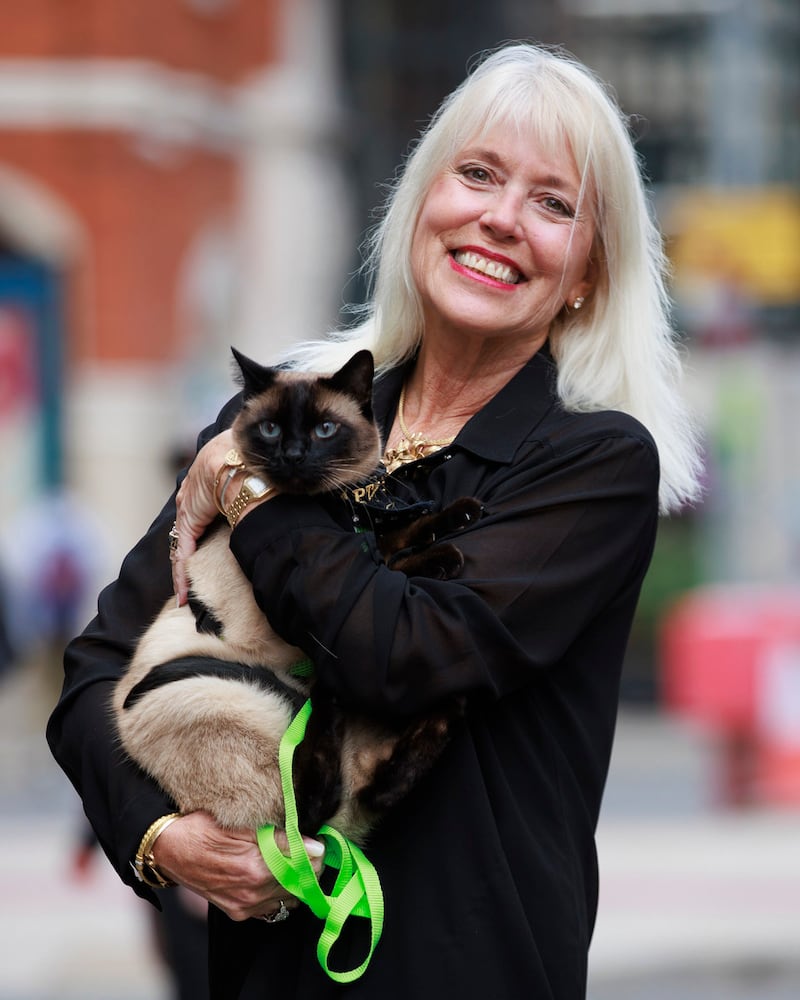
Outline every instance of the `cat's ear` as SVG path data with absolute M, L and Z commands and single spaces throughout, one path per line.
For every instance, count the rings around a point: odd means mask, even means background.
M 239 370 L 234 372 L 234 376 L 238 384 L 242 386 L 245 399 L 262 392 L 273 384 L 276 374 L 276 369 L 264 366 L 245 356 L 235 348 L 230 347 Z
M 372 389 L 374 374 L 374 361 L 372 353 L 368 350 L 361 350 L 354 355 L 342 368 L 325 380 L 334 388 L 347 393 L 356 399 L 363 411 L 371 415 L 372 399 Z

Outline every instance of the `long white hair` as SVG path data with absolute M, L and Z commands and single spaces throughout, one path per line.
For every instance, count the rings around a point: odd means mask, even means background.
M 387 200 L 382 218 L 368 241 L 364 264 L 372 292 L 357 326 L 331 333 L 326 339 L 293 346 L 290 360 L 301 367 L 325 370 L 339 366 L 356 348 L 372 349 L 379 373 L 412 357 L 424 333 L 421 303 L 412 275 L 411 248 L 417 220 L 428 191 L 459 150 L 499 122 L 520 130 L 548 152 L 571 154 L 582 177 L 579 212 L 591 213 L 597 231 L 593 251 L 597 280 L 583 310 L 563 309 L 551 324 L 549 344 L 558 369 L 557 393 L 565 407 L 574 411 L 617 409 L 633 415 L 647 427 L 658 445 L 661 467 L 660 502 L 663 513 L 699 497 L 700 460 L 696 433 L 680 392 L 681 359 L 669 318 L 669 299 L 665 282 L 667 270 L 661 238 L 652 217 L 627 122 L 608 90 L 587 68 L 562 51 L 527 43 L 508 44 L 485 57 L 439 108 L 412 151 Z

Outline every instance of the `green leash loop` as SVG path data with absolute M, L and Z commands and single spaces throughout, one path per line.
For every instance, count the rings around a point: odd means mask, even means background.
M 325 864 L 338 871 L 331 894 L 327 895 L 322 889 L 307 854 L 299 828 L 292 778 L 292 764 L 295 751 L 303 739 L 312 708 L 310 698 L 298 712 L 283 737 L 279 749 L 279 765 L 285 803 L 286 819 L 285 830 L 289 847 L 289 856 L 284 855 L 275 842 L 275 826 L 265 825 L 256 830 L 259 847 L 267 865 L 278 882 L 288 891 L 306 904 L 324 924 L 317 947 L 317 958 L 322 968 L 331 979 L 340 983 L 349 983 L 359 978 L 366 969 L 382 934 L 384 913 L 383 895 L 376 870 L 357 845 L 328 825 L 322 826 L 318 832 L 326 844 Z M 370 923 L 370 946 L 364 961 L 353 970 L 333 971 L 329 966 L 329 956 L 349 916 L 365 917 Z

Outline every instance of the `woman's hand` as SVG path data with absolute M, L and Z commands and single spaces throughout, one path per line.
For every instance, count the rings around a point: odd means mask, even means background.
M 226 831 L 219 827 L 211 815 L 203 812 L 194 812 L 183 816 L 167 827 L 157 839 L 153 848 L 154 859 L 160 871 L 172 880 L 200 895 L 223 911 L 231 920 L 240 921 L 254 917 L 270 917 L 280 910 L 282 902 L 289 910 L 300 904 L 274 878 L 265 863 L 258 847 L 255 832 L 251 830 Z M 324 845 L 305 837 L 304 841 L 315 871 L 319 874 L 323 867 Z M 277 841 L 283 850 L 287 846 L 285 841 L 281 843 L 279 832 Z
M 186 561 L 195 550 L 197 541 L 218 513 L 214 495 L 214 480 L 228 453 L 233 447 L 233 434 L 227 429 L 212 439 L 199 451 L 176 496 L 176 518 L 173 538 L 177 541 L 171 548 L 173 587 L 179 605 L 185 604 L 188 594 L 188 582 L 186 574 Z

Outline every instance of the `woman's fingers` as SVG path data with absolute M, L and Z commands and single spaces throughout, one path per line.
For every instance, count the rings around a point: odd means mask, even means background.
M 254 830 L 223 830 L 208 813 L 194 812 L 181 817 L 160 835 L 153 849 L 156 862 L 161 870 L 173 880 L 204 897 L 236 921 L 273 913 L 280 908 L 280 901 L 288 896 L 265 865 L 258 848 Z
M 258 847 L 255 832 L 250 830 L 222 830 L 208 813 L 194 812 L 184 816 L 166 828 L 158 838 L 153 849 L 158 868 L 175 881 L 198 894 L 225 912 L 231 920 L 240 921 L 254 917 L 270 917 L 285 908 L 290 911 L 300 904 L 276 880 L 265 863 Z M 310 838 L 303 838 L 315 871 L 320 875 L 324 862 L 324 845 Z M 288 852 L 288 843 L 282 830 L 276 832 L 276 840 L 280 848 Z
M 197 454 L 176 496 L 176 521 L 170 533 L 170 555 L 172 566 L 173 585 L 178 605 L 185 604 L 188 594 L 188 581 L 186 569 L 186 562 L 195 550 L 197 541 L 218 513 L 214 491 L 215 478 L 232 446 L 232 434 L 230 430 L 221 433 L 206 444 Z

